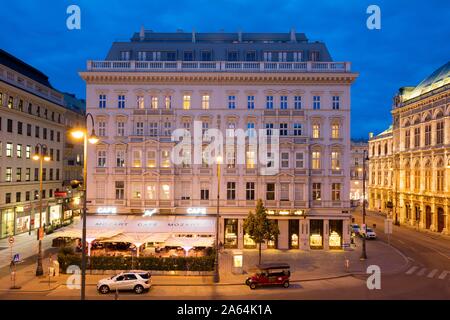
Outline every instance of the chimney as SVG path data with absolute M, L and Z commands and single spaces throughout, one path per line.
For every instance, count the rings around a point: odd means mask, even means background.
M 145 38 L 145 30 L 143 25 L 142 24 L 140 29 L 139 36 L 139 37 L 142 42 Z
M 296 37 L 296 32 L 294 27 L 292 27 L 290 31 L 290 41 L 293 42 L 297 42 Z
M 240 29 L 238 32 L 238 40 L 241 44 L 242 40 L 242 32 Z
M 194 27 L 192 30 L 192 43 L 195 43 L 196 41 L 196 32 Z

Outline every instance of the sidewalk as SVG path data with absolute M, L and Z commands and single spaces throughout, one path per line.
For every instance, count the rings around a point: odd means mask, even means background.
M 360 262 L 361 249 L 360 242 L 358 238 L 356 249 L 329 251 L 310 251 L 292 250 L 288 251 L 274 250 L 265 250 L 262 254 L 263 263 L 276 262 L 282 262 L 289 263 L 291 267 L 291 281 L 295 282 L 319 280 L 357 275 L 366 273 L 367 266 L 376 265 L 380 267 L 383 274 L 394 274 L 406 269 L 408 265 L 408 260 L 394 248 L 390 247 L 382 241 L 367 241 L 367 251 L 368 259 Z M 31 263 L 18 268 L 16 280 L 16 284 L 22 288 L 18 291 L 31 292 L 44 292 L 53 290 L 58 287 L 65 286 L 70 275 L 61 274 L 57 277 L 49 278 L 44 276 L 39 278 L 34 277 L 35 264 Z M 226 250 L 221 254 L 220 261 L 220 285 L 243 285 L 251 270 L 257 264 L 258 256 L 258 250 L 244 250 L 243 264 L 244 274 L 232 274 L 232 250 Z M 212 276 L 161 276 L 153 275 L 151 283 L 155 286 L 209 286 L 214 285 Z M 6 268 L 2 268 L 0 283 L 0 299 L 7 296 L 11 283 L 9 274 L 4 274 Z M 87 275 L 86 286 L 95 286 L 99 280 L 109 275 Z M 45 272 L 49 263 L 48 259 L 43 259 Z M 349 270 L 345 269 L 345 259 L 349 259 Z

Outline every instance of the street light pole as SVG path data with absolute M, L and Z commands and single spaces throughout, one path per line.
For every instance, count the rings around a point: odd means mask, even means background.
M 366 167 L 365 163 L 367 155 L 367 151 L 365 149 L 363 152 L 363 204 L 362 211 L 363 221 L 364 231 L 362 241 L 362 253 L 360 259 L 361 260 L 365 260 L 367 259 L 366 248 L 366 234 L 367 230 L 366 221 L 366 192 L 365 188 L 366 178 Z
M 95 125 L 94 120 L 92 114 L 87 113 L 85 117 L 86 123 L 90 116 L 92 127 L 92 132 L 88 138 L 87 122 L 86 124 L 86 128 L 72 131 L 72 136 L 75 138 L 83 138 L 84 149 L 83 164 L 83 206 L 82 229 L 82 247 L 81 270 L 81 300 L 85 300 L 86 274 L 86 267 L 87 263 L 86 252 L 86 235 L 87 213 L 87 166 L 88 152 L 87 147 L 88 143 L 95 144 L 99 140 L 95 134 Z
M 218 283 L 220 281 L 219 268 L 219 217 L 220 195 L 220 164 L 222 159 L 219 155 L 216 160 L 217 164 L 217 201 L 216 222 L 216 239 L 215 243 L 216 243 L 215 257 L 214 264 L 214 283 Z
M 49 159 L 45 156 L 44 152 L 44 148 L 47 149 L 47 145 L 39 143 L 35 146 L 39 148 L 39 154 L 35 154 L 33 157 L 34 160 L 39 160 L 39 212 L 39 229 L 37 230 L 38 248 L 37 262 L 36 273 L 35 271 L 36 276 L 42 276 L 44 272 L 43 273 L 42 258 L 42 239 L 43 231 L 41 231 L 43 228 L 42 210 L 43 188 L 43 164 L 44 160 L 49 162 Z

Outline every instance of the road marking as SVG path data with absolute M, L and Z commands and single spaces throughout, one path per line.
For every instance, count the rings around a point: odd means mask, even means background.
M 403 241 L 398 239 L 398 240 L 400 243 L 405 244 L 405 242 L 403 242 Z
M 413 267 L 409 269 L 409 270 L 405 273 L 409 275 L 415 272 L 418 268 L 417 266 L 413 266 Z
M 410 246 L 408 248 L 415 252 L 417 252 L 417 251 L 414 247 Z
M 417 276 L 423 276 L 425 272 L 427 269 L 428 268 L 422 268 L 417 274 Z
M 428 275 L 427 277 L 429 278 L 433 278 L 438 271 L 438 269 L 433 269 Z
M 438 279 L 442 279 L 440 280 L 444 279 L 449 272 L 448 271 L 444 271 L 439 275 Z

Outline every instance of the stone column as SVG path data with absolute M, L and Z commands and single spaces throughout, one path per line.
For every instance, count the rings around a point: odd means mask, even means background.
M 238 235 L 237 233 L 238 239 L 238 249 L 243 249 L 244 245 L 244 234 L 243 225 L 244 219 L 238 219 Z
M 432 203 L 430 207 L 431 207 L 431 220 L 430 231 L 437 231 L 437 208 L 435 204 L 436 203 Z
M 329 221 L 328 219 L 324 219 L 323 222 L 323 246 L 324 250 L 329 250 Z
M 278 220 L 278 224 L 280 232 L 279 236 L 278 237 L 278 249 L 284 250 L 285 249 L 289 249 L 289 221 L 287 220 Z
M 310 249 L 309 244 L 309 220 L 307 219 L 301 219 L 300 222 L 300 227 L 299 247 L 301 250 L 305 250 L 307 251 Z

